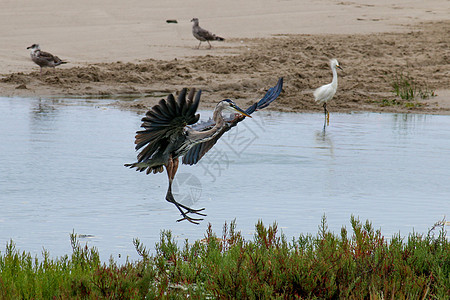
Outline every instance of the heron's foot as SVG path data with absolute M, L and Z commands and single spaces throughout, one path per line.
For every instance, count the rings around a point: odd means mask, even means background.
M 178 205 L 182 208 L 186 210 L 186 213 L 192 213 L 203 216 L 208 216 L 205 214 L 199 212 L 205 210 L 205 208 L 197 209 L 193 209 L 182 204 L 178 203 Z
M 193 209 L 183 205 L 179 203 L 176 204 L 176 205 L 180 212 L 183 217 L 182 218 L 177 220 L 177 222 L 182 222 L 180 221 L 186 220 L 194 224 L 200 224 L 198 223 L 204 219 L 202 218 L 193 218 L 187 214 L 190 214 L 188 213 L 195 214 L 201 216 L 205 216 L 207 215 L 199 212 L 202 211 L 206 208 L 197 209 Z M 185 211 L 182 210 L 184 209 Z
M 204 208 L 196 210 L 194 209 L 189 208 L 184 211 L 179 207 L 177 206 L 180 212 L 183 217 L 182 218 L 177 220 L 177 222 L 182 222 L 180 221 L 186 220 L 194 224 L 199 224 L 199 222 L 205 220 L 202 218 L 193 218 L 187 214 L 190 214 L 188 213 L 196 214 L 202 216 L 206 216 L 206 214 L 203 214 L 198 211 L 200 211 L 204 210 Z
M 208 216 L 205 214 L 201 213 L 199 213 L 205 209 L 206 208 L 197 209 L 193 209 L 182 204 L 177 202 L 171 194 L 167 194 L 166 200 L 174 204 L 180 212 L 182 216 L 182 218 L 177 220 L 177 222 L 182 222 L 180 221 L 186 220 L 194 224 L 199 224 L 200 221 L 205 220 L 202 218 L 193 218 L 187 214 L 195 214 L 201 216 Z
M 205 219 L 201 218 L 193 218 L 185 214 L 184 214 L 183 218 L 178 219 L 177 222 L 182 222 L 180 221 L 186 220 L 193 224 L 194 224 L 198 225 L 200 221 L 202 221 Z

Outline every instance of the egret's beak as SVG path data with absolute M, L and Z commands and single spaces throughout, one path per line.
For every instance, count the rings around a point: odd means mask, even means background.
M 231 108 L 241 114 L 247 117 L 253 118 L 252 117 L 236 105 L 232 105 Z
M 336 66 L 336 67 L 342 70 L 343 70 L 341 66 L 339 65 Z

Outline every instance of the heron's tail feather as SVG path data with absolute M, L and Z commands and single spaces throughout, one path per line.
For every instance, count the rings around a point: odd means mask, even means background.
M 219 36 L 214 35 L 214 37 L 213 35 L 214 40 L 220 41 L 224 41 L 225 39 Z
M 147 163 L 132 163 L 130 164 L 124 164 L 125 167 L 134 168 L 136 168 L 136 172 L 137 171 L 141 172 L 146 171 L 146 174 L 149 174 L 153 172 L 154 174 L 163 172 L 164 170 L 162 165 L 156 166 L 151 166 Z

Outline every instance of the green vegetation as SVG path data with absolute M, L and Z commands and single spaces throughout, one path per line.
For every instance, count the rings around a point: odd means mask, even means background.
M 133 240 L 135 247 L 141 257 L 139 261 L 119 266 L 111 259 L 108 264 L 101 263 L 96 249 L 80 245 L 75 234 L 71 235 L 73 254 L 52 260 L 44 249 L 42 259 L 32 258 L 30 254 L 18 251 L 12 241 L 7 244 L 5 253 L 0 255 L 0 299 L 96 299 L 101 298 L 116 299 L 169 298 L 174 299 L 243 298 L 358 299 L 448 299 L 450 295 L 450 244 L 444 229 L 444 221 L 438 223 L 425 235 L 413 233 L 406 238 L 395 236 L 388 241 L 368 222 L 362 224 L 357 218 L 351 217 L 352 232 L 351 237 L 344 227 L 338 235 L 329 232 L 324 216 L 316 235 L 302 235 L 289 241 L 277 232 L 277 224 L 266 227 L 260 221 L 256 226 L 256 232 L 253 241 L 246 241 L 236 229 L 235 223 L 225 224 L 220 239 L 209 227 L 203 240 L 190 244 L 186 241 L 181 248 L 176 244 L 170 231 L 162 231 L 160 241 L 156 246 L 156 253 L 151 254 L 138 239 Z
M 379 103 L 381 107 L 396 106 L 404 106 L 405 108 L 409 108 L 422 107 L 423 105 L 423 103 L 412 101 L 399 101 L 395 99 L 384 99 L 380 101 L 373 101 L 373 103 Z
M 393 99 L 392 100 L 388 99 L 382 99 L 384 100 L 380 101 L 381 106 L 385 107 L 386 106 L 391 106 L 402 105 L 402 103 L 400 101 Z
M 393 78 L 391 85 L 393 89 L 394 94 L 398 96 L 404 100 L 415 100 L 418 96 L 422 99 L 427 99 L 435 95 L 434 91 L 429 89 L 427 84 L 420 85 L 411 77 L 407 75 L 403 75 L 402 73 L 396 73 Z

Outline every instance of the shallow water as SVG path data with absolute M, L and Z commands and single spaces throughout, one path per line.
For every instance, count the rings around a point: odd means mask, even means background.
M 134 132 L 139 129 L 141 114 L 111 108 L 106 100 L 52 100 L 0 98 L 0 205 L 0 252 L 9 239 L 13 239 L 18 248 L 40 256 L 43 246 L 54 257 L 71 253 L 69 235 L 72 231 L 85 237 L 80 240 L 98 248 L 103 260 L 111 256 L 120 263 L 127 257 L 138 259 L 131 240 L 136 237 L 153 250 L 161 229 L 170 229 L 181 245 L 186 237 L 192 241 L 203 237 L 209 221 L 219 235 L 224 222 L 236 219 L 238 229 L 248 238 L 252 237 L 255 223 L 261 218 L 267 225 L 276 221 L 288 238 L 303 233 L 316 233 L 322 215 L 326 213 L 329 229 L 337 233 L 344 224 L 348 229 L 352 213 L 364 221 L 368 219 L 387 236 L 398 233 L 405 235 L 413 230 L 424 233 L 437 221 L 450 214 L 450 116 L 364 113 L 346 114 L 331 113 L 330 125 L 323 132 L 323 116 L 319 114 L 296 114 L 259 112 L 226 134 L 197 166 L 180 166 L 174 188 L 176 198 L 195 208 L 205 207 L 208 216 L 199 226 L 175 221 L 179 216 L 175 207 L 164 200 L 167 187 L 166 174 L 147 175 L 125 168 L 123 164 L 135 161 Z M 202 112 L 203 119 L 209 117 L 212 112 Z

